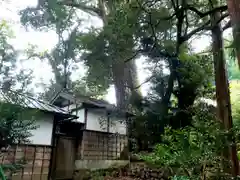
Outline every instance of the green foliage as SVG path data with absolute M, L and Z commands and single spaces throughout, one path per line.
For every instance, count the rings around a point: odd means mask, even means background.
M 194 112 L 193 112 L 192 108 L 196 99 L 202 97 L 211 97 L 213 94 L 212 82 L 213 80 L 213 70 L 211 60 L 208 56 L 200 56 L 192 54 L 186 54 L 181 56 L 181 64 L 178 70 L 179 80 L 181 84 L 181 89 L 176 85 L 174 87 L 174 91 L 170 103 L 168 104 L 162 100 L 167 91 L 168 87 L 168 82 L 169 74 L 162 72 L 164 71 L 161 65 L 153 67 L 156 71 L 151 81 L 151 90 L 145 100 L 145 102 L 142 106 L 139 114 L 135 118 L 131 124 L 132 131 L 130 132 L 134 146 L 136 146 L 136 149 L 140 151 L 144 150 L 145 152 L 150 147 L 157 143 L 161 142 L 161 138 L 159 138 L 164 131 L 164 127 L 168 126 L 168 125 L 176 129 L 190 125 L 192 122 Z M 165 114 L 162 110 L 166 105 L 169 110 Z
M 236 63 L 236 61 L 230 59 L 230 60 L 227 61 L 228 77 L 230 81 L 233 80 L 240 80 L 240 72 L 238 67 Z
M 5 177 L 4 172 L 1 166 L 0 167 L 0 176 L 2 180 L 6 180 L 6 175 Z
M 226 61 L 228 73 L 228 78 L 230 81 L 233 80 L 239 80 L 240 78 L 240 73 L 239 68 L 237 64 L 236 58 L 235 49 L 233 46 L 233 43 L 231 39 L 230 40 L 226 39 L 225 40 L 225 45 L 226 43 L 225 47 L 226 57 L 227 61 Z
M 70 86 L 72 82 L 70 78 L 73 72 L 74 72 L 78 69 L 78 65 L 79 61 L 76 57 L 77 57 L 74 46 L 75 44 L 75 38 L 76 28 L 65 40 L 63 37 L 63 33 L 67 34 L 64 32 L 59 32 L 58 37 L 59 35 L 59 41 L 55 46 L 50 52 L 46 51 L 42 52 L 37 52 L 36 47 L 31 45 L 27 51 L 27 55 L 29 59 L 39 58 L 40 60 L 44 60 L 48 62 L 52 68 L 52 69 L 54 76 L 54 83 L 58 84 L 64 87 L 65 86 L 67 85 L 68 87 Z
M 240 125 L 240 102 L 239 104 L 240 98 L 240 93 L 239 88 L 240 90 L 240 83 L 239 85 L 238 80 L 233 80 L 233 82 L 232 80 L 230 84 L 231 98 L 232 112 L 233 120 L 234 124 L 238 126 Z
M 82 80 L 78 80 L 74 82 L 73 83 L 72 88 L 73 86 L 73 92 L 77 95 L 81 95 L 94 98 L 101 99 L 102 99 L 105 94 L 106 96 L 106 88 L 105 88 L 98 84 L 90 84 L 93 82 L 88 82 L 82 78 Z
M 235 50 L 232 46 L 231 43 L 233 42 L 226 40 L 226 48 L 225 48 L 227 60 L 226 65 L 227 63 L 228 77 L 230 81 L 233 80 L 239 80 L 240 78 L 240 73 L 237 63 L 236 59 Z
M 92 36 L 91 32 L 87 33 L 81 33 L 80 27 L 81 21 L 77 15 L 78 11 L 74 8 L 61 5 L 56 1 L 47 2 L 40 0 L 38 6 L 34 8 L 28 8 L 22 11 L 21 12 L 21 23 L 27 27 L 31 26 L 38 30 L 52 29 L 55 30 L 59 38 L 59 41 L 51 52 L 37 53 L 33 49 L 28 56 L 47 60 L 52 68 L 55 76 L 53 84 L 49 87 L 51 90 L 55 83 L 63 87 L 67 86 L 69 88 L 73 87 L 73 89 L 80 88 L 76 91 L 80 92 L 82 91 L 83 95 L 86 95 L 85 89 L 81 87 L 84 80 L 84 85 L 89 87 L 89 90 L 93 88 L 99 90 L 99 95 L 106 92 L 111 80 L 111 72 L 105 62 L 107 60 L 107 56 L 102 53 L 102 48 L 104 48 L 104 41 L 100 38 L 95 40 L 95 36 Z M 83 79 L 79 78 L 76 82 L 72 82 L 71 78 L 71 74 L 77 71 L 80 60 L 84 62 L 84 66 L 88 69 L 86 75 Z M 87 52 L 92 50 L 92 54 L 89 56 Z M 78 57 L 82 54 L 81 58 Z M 87 50 L 84 53 L 83 50 Z M 88 61 L 84 60 L 88 59 Z
M 87 33 L 83 34 L 80 35 L 77 39 L 77 43 L 79 47 L 79 49 L 84 49 L 87 51 L 84 51 L 81 57 L 84 62 L 84 64 L 88 69 L 86 77 L 87 83 L 92 86 L 94 84 L 101 87 L 106 90 L 112 82 L 111 62 L 111 57 L 109 57 L 107 49 L 108 47 L 107 42 L 104 38 L 104 34 L 95 29 Z
M 1 97 L 0 100 L 0 142 L 1 156 L 4 156 L 4 153 L 7 152 L 9 146 L 19 143 L 27 143 L 30 136 L 32 136 L 31 131 L 37 128 L 35 124 L 37 113 L 26 108 L 26 104 L 21 104 L 25 101 L 21 98 L 18 98 L 15 94 L 28 92 L 28 86 L 31 82 L 32 77 L 30 72 L 25 69 L 19 69 L 17 66 L 17 62 L 19 62 L 19 56 L 20 52 L 15 49 L 11 44 L 10 41 L 14 36 L 13 32 L 10 25 L 6 21 L 2 20 L 0 23 L 0 90 Z M 20 168 L 22 162 L 17 163 L 5 165 L 0 168 L 11 170 L 12 172 Z M 12 93 L 11 89 L 13 89 L 17 92 Z M 2 171 L 0 176 L 3 176 Z
M 183 176 L 176 176 L 172 177 L 172 180 L 189 180 L 189 177 Z
M 23 107 L 21 102 L 20 102 L 14 98 L 13 98 L 8 95 L 9 100 L 10 99 L 14 99 L 15 101 L 15 106 L 14 104 L 10 104 L 10 102 L 6 102 L 2 101 L 0 105 L 0 110 L 1 114 L 0 121 L 0 130 L 1 136 L 0 143 L 0 147 L 5 147 L 5 148 L 13 144 L 22 143 L 27 143 L 30 136 L 32 136 L 31 131 L 32 130 L 36 129 L 38 127 L 35 123 L 37 119 L 38 114 L 37 111 L 33 110 L 32 111 L 27 108 Z M 18 105 L 16 104 L 21 104 L 22 105 Z
M 227 144 L 231 142 L 226 141 L 227 133 L 221 128 L 220 124 L 215 121 L 213 114 L 209 113 L 208 107 L 205 109 L 201 107 L 201 109 L 198 107 L 194 116 L 193 126 L 177 130 L 170 128 L 166 128 L 163 137 L 163 143 L 156 145 L 152 154 L 146 155 L 141 156 L 145 161 L 156 166 L 170 168 L 174 171 L 177 176 L 180 175 L 188 176 L 190 179 L 209 178 L 212 176 L 217 176 L 219 179 L 223 174 L 222 157 L 221 153 L 227 145 Z M 227 164 L 227 160 L 223 162 Z
M 33 135 L 31 131 L 39 127 L 36 125 L 36 121 L 38 116 L 38 111 L 34 110 L 30 110 L 30 109 L 23 106 L 23 103 L 24 99 L 17 97 L 9 92 L 5 93 L 6 92 L 1 92 L 2 94 L 0 105 L 0 142 L 1 156 L 2 156 L 6 155 L 3 153 L 8 153 L 8 149 L 11 145 L 21 143 L 29 143 L 29 139 L 27 139 Z M 5 171 L 7 171 L 13 173 L 17 170 L 21 169 L 22 167 L 25 163 L 24 161 L 18 161 L 20 162 L 16 162 L 8 164 L 1 165 L 1 167 Z M 1 176 L 5 176 L 1 170 Z
M 13 93 L 9 92 L 1 92 L 0 107 L 0 141 L 1 157 L 8 153 L 8 148 L 14 144 L 22 143 L 21 144 L 27 143 L 31 143 L 28 138 L 32 136 L 32 130 L 34 130 L 39 127 L 35 124 L 38 119 L 39 113 L 37 110 L 30 110 L 29 108 L 25 107 L 26 105 L 24 97 L 22 98 L 18 95 L 16 96 L 18 93 Z M 1 167 L 5 172 L 7 171 L 13 173 L 17 170 L 21 169 L 26 162 L 22 161 L 1 165 Z M 1 172 L 3 177 L 4 176 L 3 172 Z
M 212 60 L 210 56 L 208 55 L 197 55 L 193 53 L 187 52 L 185 51 L 180 54 L 180 60 L 182 63 L 182 65 L 178 70 L 180 74 L 181 78 L 181 82 L 183 86 L 190 87 L 190 86 L 195 89 L 195 93 L 196 93 L 198 97 L 206 97 L 212 95 L 213 91 L 212 86 L 212 82 L 214 81 L 213 74 L 213 65 L 211 61 Z
M 56 28 L 62 31 L 72 26 L 72 25 L 75 21 L 74 17 L 75 15 L 73 8 L 71 8 L 64 6 L 59 5 L 57 0 L 47 1 L 43 0 L 39 0 L 38 3 L 37 7 L 29 7 L 25 9 L 20 12 L 22 25 L 23 24 L 27 27 L 32 27 L 39 30 L 39 29 L 48 31 L 50 27 L 50 29 L 54 29 Z
M 66 58 L 66 56 L 52 59 L 56 62 L 55 64 L 51 63 L 54 73 L 61 70 L 58 65 L 67 64 L 71 64 L 71 58 L 82 56 L 74 59 L 81 59 L 87 68 L 86 80 L 87 86 L 91 87 L 96 86 L 96 89 L 100 89 L 104 91 L 112 84 L 116 82 L 113 79 L 113 75 L 116 71 L 112 69 L 113 63 L 120 61 L 122 62 L 130 57 L 134 54 L 133 50 L 134 46 L 133 39 L 134 27 L 140 26 L 136 23 L 137 17 L 136 11 L 126 3 L 120 1 L 112 2 L 103 1 L 106 8 L 107 6 L 107 10 L 101 9 L 100 4 L 96 5 L 95 2 L 78 1 L 76 5 L 71 6 L 71 2 L 60 2 L 54 1 L 50 3 L 43 0 L 39 0 L 38 6 L 34 8 L 27 8 L 21 12 L 21 21 L 26 26 L 32 26 L 39 30 L 47 28 L 55 29 L 58 35 L 62 33 L 70 32 L 68 37 L 72 37 L 68 44 L 72 47 L 68 49 L 68 54 L 72 54 L 70 58 Z M 75 28 L 77 23 L 79 25 L 79 19 L 78 15 L 82 11 L 86 12 L 90 15 L 96 15 L 102 19 L 100 20 L 105 20 L 103 29 L 95 28 L 88 30 L 83 33 L 79 28 Z M 60 54 L 66 47 L 61 46 L 61 50 L 58 49 L 56 54 Z M 123 62 L 123 66 L 121 71 L 124 72 L 125 66 Z M 118 77 L 125 75 L 119 72 Z M 66 63 L 57 63 L 62 60 Z M 68 70 L 68 78 L 71 71 Z M 122 27 L 120 31 L 119 30 L 120 24 Z M 62 44 L 62 40 L 57 43 Z M 61 80 L 65 78 L 57 78 Z M 119 65 L 117 68 L 120 69 Z
M 221 171 L 222 167 L 220 165 L 222 148 L 226 146 L 225 133 L 218 124 L 214 122 L 214 118 L 207 116 L 209 109 L 201 107 L 195 111 L 194 102 L 199 97 L 213 96 L 212 84 L 213 80 L 212 63 L 210 56 L 197 56 L 189 50 L 187 41 L 198 33 L 211 29 L 211 14 L 203 15 L 210 10 L 208 1 L 191 0 L 187 1 L 166 0 L 158 1 L 139 0 L 125 1 L 103 1 L 102 8 L 99 0 L 98 4 L 93 2 L 79 1 L 75 4 L 69 1 L 62 7 L 55 1 L 48 1 L 40 0 L 37 8 L 28 8 L 22 12 L 22 23 L 39 29 L 50 28 L 56 30 L 60 40 L 51 54 L 52 59 L 51 64 L 55 73 L 56 80 L 69 79 L 71 71 L 66 72 L 67 67 L 78 55 L 88 69 L 85 83 L 79 81 L 75 83 L 75 91 L 89 93 L 106 90 L 113 83 L 119 87 L 116 92 L 125 92 L 130 76 L 126 75 L 128 71 L 125 61 L 133 59 L 141 55 L 147 56 L 150 64 L 152 75 L 151 81 L 152 89 L 145 101 L 139 103 L 136 119 L 132 120 L 130 137 L 137 142 L 139 150 L 145 150 L 157 143 L 166 143 L 157 145 L 152 155 L 143 157 L 148 161 L 162 166 L 175 167 L 182 169 L 179 175 L 184 174 L 193 177 L 205 176 L 207 172 L 214 170 Z M 103 28 L 91 28 L 84 32 L 77 28 L 73 28 L 75 23 L 79 24 L 76 19 L 77 9 L 99 17 L 103 22 Z M 70 31 L 68 40 L 64 40 L 63 35 L 65 31 Z M 166 130 L 162 139 L 160 136 L 168 124 L 172 127 Z M 163 68 L 168 69 L 170 73 L 164 73 Z M 65 4 L 65 0 L 59 3 Z M 220 1 L 220 5 L 226 2 Z M 184 178 L 178 175 L 179 179 Z
M 6 21 L 2 20 L 1 22 L 0 20 L 0 87 L 7 90 L 11 88 L 17 89 L 21 91 L 25 91 L 27 90 L 27 86 L 31 83 L 32 78 L 31 73 L 31 71 L 29 71 L 21 69 L 19 70 L 16 65 L 18 61 L 19 56 L 19 52 L 10 44 L 10 39 L 11 41 L 14 36 L 12 29 L 11 31 L 11 26 Z
M 15 173 L 20 170 L 24 168 L 24 165 L 27 163 L 21 160 L 18 162 L 17 162 L 10 164 L 2 164 L 0 168 L 2 168 L 2 170 L 0 170 L 0 172 L 1 176 L 0 177 L 2 177 L 4 176 L 7 180 L 10 178 L 8 175 L 8 177 L 3 173 L 6 172 L 10 172 L 10 176 L 11 176 L 11 174 Z M 1 179 L 4 180 L 6 179 Z

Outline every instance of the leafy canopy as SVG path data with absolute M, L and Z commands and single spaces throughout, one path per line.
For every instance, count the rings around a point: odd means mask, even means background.
M 31 82 L 31 75 L 27 74 L 22 69 L 19 73 L 17 70 L 17 64 L 19 52 L 10 44 L 10 40 L 14 37 L 11 27 L 5 20 L 0 22 L 0 89 L 1 95 L 0 102 L 0 134 L 1 132 L 0 141 L 0 148 L 9 146 L 15 143 L 21 142 L 25 142 L 31 135 L 30 131 L 36 128 L 31 116 L 27 116 L 26 108 L 22 107 L 21 100 L 14 95 L 12 89 L 14 89 L 16 93 L 26 93 L 27 87 Z

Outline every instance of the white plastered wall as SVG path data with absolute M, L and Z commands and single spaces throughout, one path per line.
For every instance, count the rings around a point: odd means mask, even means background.
M 47 114 L 41 113 L 37 118 L 36 124 L 38 127 L 37 129 L 33 130 L 31 130 L 32 135 L 29 139 L 31 144 L 42 145 L 51 145 L 52 136 L 53 124 L 54 117 L 53 114 Z

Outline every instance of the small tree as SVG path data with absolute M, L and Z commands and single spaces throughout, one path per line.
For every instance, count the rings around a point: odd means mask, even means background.
M 0 103 L 0 115 L 1 113 L 0 120 L 0 147 L 1 149 L 5 149 L 12 145 L 12 144 L 25 143 L 29 143 L 29 142 L 28 138 L 32 136 L 31 131 L 37 128 L 36 124 L 35 126 L 35 121 L 36 113 L 34 110 L 30 110 L 26 108 L 19 105 L 14 105 L 6 103 Z
M 21 93 L 27 93 L 27 87 L 31 82 L 31 75 L 25 73 L 28 72 L 23 70 L 18 71 L 16 64 L 19 58 L 18 57 L 19 52 L 9 43 L 13 37 L 13 33 L 9 24 L 5 21 L 0 21 L 0 153 L 2 157 L 10 145 L 21 143 L 26 143 L 31 135 L 31 130 L 37 128 L 35 121 L 36 111 L 27 109 L 27 105 L 26 101 Z M 19 166 L 17 164 L 13 164 L 10 166 L 0 166 L 0 178 L 5 179 L 3 174 L 2 167 L 12 170 Z M 15 92 L 11 91 L 10 89 L 15 89 Z
M 9 147 L 14 144 L 24 143 L 28 143 L 30 142 L 28 138 L 32 136 L 32 135 L 31 131 L 37 128 L 37 126 L 35 122 L 36 120 L 36 116 L 38 115 L 38 111 L 29 109 L 30 108 L 26 106 L 24 97 L 20 95 L 17 93 L 11 93 L 11 90 L 10 92 L 4 93 L 2 91 L 2 97 L 0 101 L 0 149 L 1 157 L 3 157 L 8 150 Z M 11 164 L 5 164 L 0 167 L 6 170 L 10 170 L 11 173 L 20 168 L 24 162 L 15 162 Z M 3 171 L 4 170 L 0 169 L 0 176 L 4 179 Z

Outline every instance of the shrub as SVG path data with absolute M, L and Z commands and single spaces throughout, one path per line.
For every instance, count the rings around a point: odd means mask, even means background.
M 224 172 L 224 168 L 223 164 L 230 166 L 230 164 L 227 160 L 223 158 L 222 153 L 230 142 L 229 139 L 230 133 L 222 129 L 220 123 L 216 122 L 214 116 L 207 111 L 203 109 L 197 109 L 196 113 L 193 115 L 193 119 L 192 126 L 187 127 L 182 129 L 175 130 L 169 127 L 165 128 L 165 132 L 162 137 L 163 143 L 156 145 L 154 149 L 153 153 L 145 155 L 140 155 L 140 157 L 148 163 L 155 166 L 159 167 L 170 168 L 171 170 L 176 176 L 172 177 L 174 180 L 179 179 L 188 179 L 186 178 L 195 179 L 203 179 L 212 178 L 229 177 L 229 175 Z

